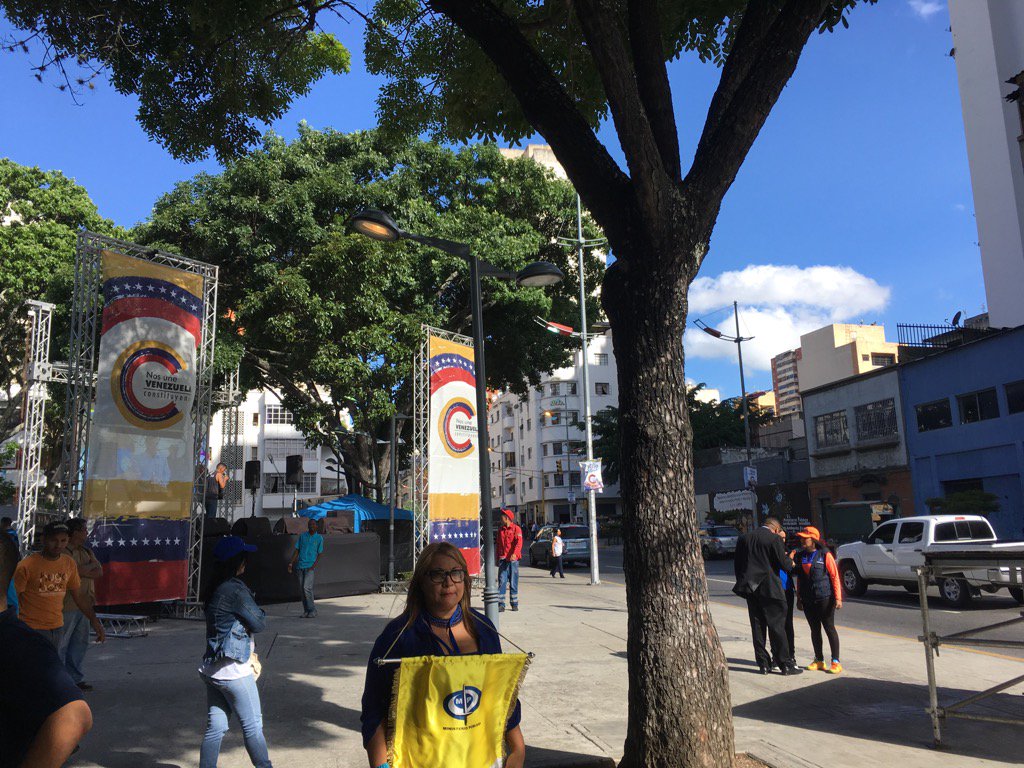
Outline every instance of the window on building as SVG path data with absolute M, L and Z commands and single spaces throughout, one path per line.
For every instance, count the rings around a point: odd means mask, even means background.
M 845 445 L 849 442 L 846 412 L 844 410 L 815 416 L 816 443 L 818 448 L 824 448 Z
M 524 436 L 524 427 L 522 423 L 519 426 L 519 436 L 521 440 Z
M 610 394 L 610 384 L 606 382 L 596 382 L 595 385 L 595 394 L 601 396 L 606 396 Z
M 871 358 L 870 355 L 865 353 L 866 354 L 862 354 L 862 361 L 868 362 Z
M 526 485 L 525 481 L 521 481 L 521 492 L 524 496 L 526 492 Z
M 957 396 L 961 424 L 972 423 L 1000 417 L 996 391 L 994 387 L 976 392 Z
M 308 465 L 319 461 L 319 448 L 315 447 L 311 448 L 306 447 L 304 439 L 266 439 L 264 443 L 264 449 L 267 455 L 273 458 L 275 462 L 282 462 L 287 455 L 301 455 L 304 462 Z
M 894 398 L 882 400 L 855 407 L 855 413 L 858 439 L 865 440 L 884 437 L 898 434 L 898 429 Z
M 871 365 L 878 367 L 886 367 L 896 365 L 896 358 L 895 354 L 889 353 L 871 353 Z
M 919 405 L 915 407 L 918 431 L 923 432 L 950 427 L 952 423 L 951 410 L 948 399 L 936 401 Z
M 608 365 L 608 353 L 594 353 L 594 364 L 599 366 L 603 366 Z
M 567 390 L 567 395 L 577 395 L 577 386 L 576 382 L 569 382 L 566 384 Z
M 543 478 L 544 488 L 550 487 L 551 484 L 549 475 L 545 474 Z
M 576 471 L 570 473 L 570 485 L 573 486 L 578 487 L 581 485 L 580 472 Z
M 531 431 L 532 423 L 532 419 L 527 419 L 526 424 L 526 429 L 527 431 Z
M 252 416 L 252 426 L 259 426 L 259 414 L 258 412 L 254 412 Z
M 547 457 L 549 448 L 548 444 L 544 443 L 543 445 L 542 443 L 542 456 Z
M 532 459 L 532 447 L 528 447 L 527 450 L 527 458 Z
M 533 487 L 533 477 L 529 477 L 528 480 L 528 486 L 532 491 Z
M 258 446 L 252 446 L 250 450 L 250 460 L 258 460 Z
M 294 419 L 293 414 L 282 406 L 278 405 L 266 405 L 266 425 L 285 424 L 294 424 Z
M 285 483 L 286 477 L 283 473 L 265 473 L 263 479 L 263 489 L 265 494 L 290 493 L 293 491 L 293 487 Z M 318 477 L 316 473 L 304 473 L 301 487 L 299 489 L 299 494 L 313 494 L 317 493 L 317 479 Z
M 551 481 L 550 485 L 554 487 L 561 487 L 565 485 L 564 477 L 564 473 L 556 473 L 551 475 L 550 474 Z
M 1007 400 L 1008 412 L 1012 414 L 1024 412 L 1024 381 L 1018 381 L 1005 385 L 1005 392 Z
M 504 407 L 504 415 L 507 416 L 511 417 L 513 415 L 513 411 L 511 405 L 507 404 Z
M 556 396 L 560 394 L 560 383 L 554 382 L 549 384 L 549 394 L 552 396 Z

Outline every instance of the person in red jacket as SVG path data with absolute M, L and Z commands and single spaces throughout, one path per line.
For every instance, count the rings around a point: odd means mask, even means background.
M 841 674 L 839 639 L 834 622 L 835 611 L 842 607 L 842 589 L 838 570 L 834 557 L 821 540 L 820 532 L 812 525 L 795 534 L 801 540 L 802 548 L 794 557 L 797 583 L 797 607 L 804 612 L 811 631 L 814 660 L 806 669 Z M 831 663 L 827 664 L 824 659 L 822 636 L 823 629 L 828 639 L 831 653 Z
M 510 593 L 511 611 L 518 611 L 518 596 L 519 562 L 522 556 L 523 537 L 521 528 L 515 523 L 513 512 L 507 509 L 502 509 L 502 525 L 497 535 L 496 550 L 498 559 L 499 601 L 499 611 L 505 611 L 505 595 L 507 587 Z

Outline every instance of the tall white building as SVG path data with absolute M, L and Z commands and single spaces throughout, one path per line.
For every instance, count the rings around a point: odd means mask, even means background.
M 307 500 L 320 496 L 334 496 L 339 492 L 339 476 L 333 465 L 325 463 L 332 454 L 328 449 L 307 448 L 303 436 L 294 426 L 292 414 L 282 406 L 276 395 L 268 391 L 250 390 L 237 409 L 237 423 L 230 409 L 224 409 L 213 415 L 210 432 L 210 469 L 222 460 L 230 470 L 230 481 L 218 513 L 230 522 L 252 514 L 255 499 L 255 514 L 276 519 L 291 512 L 294 499 Z M 296 490 L 285 484 L 287 455 L 303 455 L 303 483 Z M 254 493 L 243 488 L 245 462 L 258 459 L 261 463 L 260 488 Z M 340 494 L 348 493 L 343 472 L 340 476 Z
M 583 412 L 581 352 L 576 350 L 572 366 L 555 370 L 524 396 L 503 392 L 491 398 L 488 413 L 488 430 L 491 465 L 492 504 L 516 511 L 522 523 L 566 522 L 585 519 L 587 512 L 587 498 L 581 487 L 579 461 L 586 458 Z M 589 338 L 589 372 L 591 411 L 593 416 L 608 406 L 618 406 L 617 373 L 610 332 Z M 596 494 L 597 514 L 603 516 L 622 513 L 618 484 L 606 485 L 603 493 Z
M 957 72 L 961 99 L 990 324 L 993 328 L 1024 325 L 1024 201 L 1024 3 L 1013 0 L 950 0 L 950 14 Z M 1018 94 L 1015 102 L 1006 100 L 1011 93 Z

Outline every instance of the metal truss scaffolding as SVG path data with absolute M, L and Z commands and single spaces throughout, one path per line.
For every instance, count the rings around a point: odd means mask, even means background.
M 61 506 L 67 516 L 80 515 L 88 462 L 89 435 L 95 390 L 95 377 L 99 322 L 101 311 L 102 251 L 109 251 L 185 271 L 203 277 L 203 308 L 201 340 L 196 357 L 196 394 L 193 406 L 195 471 L 191 507 L 186 607 L 198 603 L 201 571 L 204 511 L 203 498 L 207 469 L 201 458 L 206 453 L 211 413 L 218 270 L 216 266 L 158 250 L 84 231 L 78 238 L 72 311 L 66 416 L 68 427 L 65 433 L 62 458 L 65 479 L 61 494 Z
M 215 405 L 223 406 L 220 411 L 222 434 L 220 461 L 232 469 L 244 466 L 244 448 L 242 436 L 242 420 L 240 404 L 241 396 L 239 384 L 239 369 L 236 367 L 226 380 L 225 385 L 214 394 Z M 219 510 L 220 516 L 234 517 L 236 509 L 240 510 L 242 506 L 242 484 L 234 478 L 228 482 Z M 231 509 L 231 515 L 226 514 Z
M 38 499 L 40 490 L 45 487 L 45 477 L 41 468 L 41 459 L 44 436 L 47 393 L 45 383 L 51 380 L 49 357 L 51 321 L 54 304 L 31 300 L 27 302 L 28 312 L 27 337 L 24 382 L 25 390 L 24 403 L 23 434 L 19 481 L 17 530 L 19 534 L 19 545 L 23 554 L 27 554 L 34 543 L 38 514 Z
M 414 364 L 413 401 L 413 452 L 411 477 L 414 518 L 414 561 L 429 542 L 429 476 L 430 394 L 429 339 L 432 336 L 472 347 L 472 339 L 464 335 L 429 326 L 421 325 L 422 339 Z M 480 450 L 486 450 L 486 446 L 480 446 Z

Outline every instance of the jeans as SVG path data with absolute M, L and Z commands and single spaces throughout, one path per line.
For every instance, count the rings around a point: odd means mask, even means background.
M 206 519 L 212 519 L 217 517 L 218 505 L 218 499 L 215 497 L 205 497 L 204 500 L 205 515 Z
M 207 689 L 208 716 L 207 729 L 202 743 L 200 755 L 200 768 L 216 768 L 222 740 L 229 727 L 230 715 L 235 714 L 241 724 L 245 746 L 252 764 L 258 768 L 272 768 L 264 735 L 260 700 L 255 677 L 250 675 L 236 680 L 217 680 L 201 675 Z
M 300 587 L 302 591 L 302 600 L 304 612 L 311 615 L 316 615 L 316 610 L 314 602 L 314 588 L 315 572 L 313 568 L 296 568 Z
M 69 610 L 64 612 L 64 628 L 62 641 L 59 653 L 67 671 L 76 684 L 82 682 L 84 678 L 84 658 L 88 649 L 90 636 L 90 625 L 84 614 L 77 610 Z
M 564 579 L 563 562 L 563 556 L 551 556 L 550 558 L 550 574 L 553 578 L 556 572 Z
M 55 629 L 35 629 L 35 631 L 44 636 L 59 653 L 61 648 L 65 628 L 63 626 Z
M 499 586 L 499 604 L 504 606 L 506 589 L 508 587 L 510 591 L 510 601 L 512 606 L 518 606 L 519 561 L 503 560 L 499 562 L 498 578 Z

